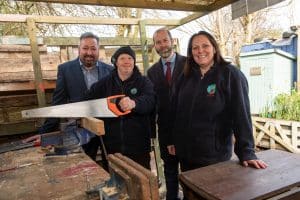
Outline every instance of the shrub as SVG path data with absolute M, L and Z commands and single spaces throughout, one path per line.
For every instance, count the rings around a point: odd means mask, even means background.
M 273 104 L 270 104 L 265 107 L 260 115 L 261 117 L 274 118 L 279 119 L 296 121 L 300 121 L 300 93 L 298 93 L 294 90 L 289 94 L 279 94 L 279 95 L 275 97 Z

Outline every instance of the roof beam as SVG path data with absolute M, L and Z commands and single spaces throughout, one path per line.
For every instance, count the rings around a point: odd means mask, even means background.
M 179 26 L 181 26 L 192 21 L 197 19 L 210 13 L 211 12 L 219 9 L 235 2 L 239 0 L 223 0 L 221 1 L 217 1 L 209 6 L 208 5 L 206 11 L 198 12 L 196 12 L 188 16 L 181 19 L 179 25 L 168 25 L 167 28 L 169 29 L 173 29 Z
M 36 23 L 62 24 L 88 24 L 109 25 L 119 25 L 123 24 L 132 25 L 138 25 L 138 24 L 141 19 L 133 18 L 115 18 L 93 17 L 75 17 L 53 16 L 44 16 L 32 15 L 4 14 L 0 14 L 0 22 L 18 22 L 25 23 L 27 18 L 32 18 L 34 19 Z M 147 19 L 143 21 L 145 21 L 147 25 L 179 25 L 181 21 L 177 19 L 175 20 L 153 19 Z
M 124 7 L 136 8 L 153 9 L 171 10 L 182 11 L 205 11 L 208 5 L 200 5 L 188 3 L 179 2 L 165 1 L 158 1 L 136 0 L 125 0 L 127 1 L 121 0 L 18 0 L 21 1 L 41 2 L 54 3 L 59 3 L 74 4 L 95 5 L 103 6 Z M 215 0 L 220 2 L 224 0 L 222 0 Z

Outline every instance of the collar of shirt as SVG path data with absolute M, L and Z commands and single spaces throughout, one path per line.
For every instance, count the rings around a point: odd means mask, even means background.
M 99 62 L 97 60 L 96 66 L 90 69 L 87 69 L 80 60 L 79 58 L 80 65 L 83 73 L 83 74 L 86 85 L 89 90 L 91 86 L 91 85 L 99 80 L 98 69 Z
M 173 73 L 175 65 L 176 57 L 176 53 L 174 53 L 170 60 L 166 61 L 168 60 L 161 59 L 163 67 L 164 73 L 165 74 L 167 69 L 166 62 L 170 62 L 171 63 L 170 68 L 171 66 L 171 73 Z

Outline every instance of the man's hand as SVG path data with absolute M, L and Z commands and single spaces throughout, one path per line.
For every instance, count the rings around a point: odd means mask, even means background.
M 260 160 L 246 160 L 248 161 L 243 161 L 242 165 L 243 163 L 243 167 L 244 166 L 246 167 L 251 166 L 258 169 L 263 169 L 267 168 L 267 165 L 264 161 Z
M 33 142 L 37 144 L 40 144 L 41 142 L 41 135 L 36 135 L 29 137 L 23 140 L 23 143 L 26 143 Z
M 134 100 L 132 100 L 128 97 L 125 97 L 121 99 L 119 103 L 120 108 L 125 112 L 125 111 L 129 111 L 133 109 L 133 107 L 134 109 L 136 105 Z
M 171 145 L 167 146 L 167 147 L 169 154 L 174 155 L 176 155 L 175 145 Z

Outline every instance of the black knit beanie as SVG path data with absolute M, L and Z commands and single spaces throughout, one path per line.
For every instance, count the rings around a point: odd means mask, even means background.
M 115 67 L 117 67 L 116 64 L 116 62 L 118 58 L 121 54 L 127 54 L 131 56 L 134 60 L 134 66 L 136 62 L 136 55 L 133 49 L 129 46 L 123 46 L 125 47 L 121 47 L 117 50 L 116 51 L 112 56 L 111 59 L 111 63 L 114 64 Z

